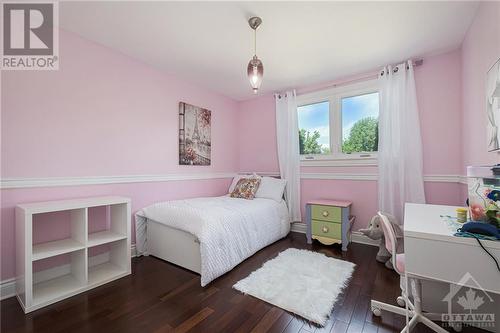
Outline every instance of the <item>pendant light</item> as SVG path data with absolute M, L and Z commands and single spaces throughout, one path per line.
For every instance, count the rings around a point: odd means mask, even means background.
M 256 31 L 262 22 L 262 19 L 259 17 L 251 17 L 248 21 L 249 25 L 254 31 L 254 55 L 248 64 L 247 69 L 247 74 L 251 84 L 254 94 L 256 94 L 262 82 L 263 76 L 263 65 L 261 61 L 256 54 Z

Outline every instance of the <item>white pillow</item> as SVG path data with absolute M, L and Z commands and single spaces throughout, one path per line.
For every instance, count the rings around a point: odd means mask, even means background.
M 236 175 L 233 179 L 228 191 L 229 194 L 233 192 L 236 185 L 240 179 L 245 178 L 247 178 L 260 177 L 255 174 L 248 174 Z
M 279 202 L 283 199 L 283 195 L 285 188 L 286 184 L 286 180 L 270 177 L 262 177 L 261 182 L 256 193 L 255 198 L 262 198 L 271 199 Z

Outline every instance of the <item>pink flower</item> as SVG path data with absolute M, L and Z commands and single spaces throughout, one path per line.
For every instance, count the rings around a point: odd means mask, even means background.
M 194 148 L 192 147 L 187 147 L 185 150 L 185 159 L 187 160 L 194 161 L 196 157 L 196 152 Z
M 472 204 L 470 208 L 470 211 L 472 220 L 476 221 L 484 219 L 485 215 L 484 207 L 483 207 L 479 204 Z
M 208 110 L 202 109 L 199 115 L 200 121 L 201 121 L 201 125 L 204 127 L 210 126 L 211 122 L 211 112 Z

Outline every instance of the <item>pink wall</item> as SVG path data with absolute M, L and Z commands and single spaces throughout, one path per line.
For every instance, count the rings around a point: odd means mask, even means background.
M 237 147 L 234 139 L 237 135 L 235 126 L 237 102 L 166 75 L 155 69 L 107 48 L 81 38 L 71 33 L 60 31 L 60 71 L 6 71 L 2 73 L 2 177 L 42 177 L 93 176 L 198 172 L 233 171 L 237 168 Z M 187 167 L 178 165 L 178 104 L 180 100 L 212 110 L 212 156 L 213 164 L 209 167 Z
M 461 131 L 461 120 L 460 113 L 462 106 L 460 97 L 461 91 L 461 59 L 460 50 L 437 56 L 425 58 L 423 66 L 417 67 L 415 75 L 421 126 L 424 163 L 424 174 L 464 174 L 465 170 L 462 168 L 460 143 Z
M 261 97 L 240 103 L 239 109 L 238 126 L 239 131 L 238 144 L 240 152 L 239 157 L 239 167 L 241 171 L 278 172 L 279 170 L 277 155 L 276 126 L 274 97 L 271 95 L 266 95 Z
M 461 107 L 461 52 L 457 50 L 442 55 L 425 58 L 423 66 L 416 69 L 417 91 L 423 140 L 424 164 L 425 175 L 455 175 L 464 173 L 461 162 L 460 139 L 461 119 L 460 115 Z M 239 126 L 240 130 L 239 145 L 241 151 L 239 161 L 241 171 L 275 172 L 279 170 L 276 149 L 274 99 L 272 95 L 266 95 L 258 98 L 240 103 Z M 377 210 L 377 185 L 375 181 L 302 179 L 302 204 L 312 199 L 325 198 L 347 199 L 354 201 L 353 212 L 357 217 L 355 230 L 366 225 Z M 455 183 L 433 183 L 427 182 L 425 187 L 427 198 L 430 203 L 445 204 L 461 204 L 465 201 L 460 194 L 460 186 Z M 301 167 L 303 173 L 338 173 L 377 174 L 377 167 Z M 314 88 L 318 89 L 338 82 L 332 82 Z M 299 93 L 312 90 L 307 88 L 300 89 Z
M 464 167 L 470 165 L 484 165 L 500 163 L 500 153 L 487 152 L 487 145 L 486 126 L 487 122 L 485 98 L 486 74 L 488 70 L 500 57 L 500 2 L 481 2 L 474 20 L 467 33 L 462 46 L 462 91 L 463 107 L 462 120 L 463 126 L 462 130 L 463 162 Z
M 98 44 L 88 41 L 68 32 L 60 31 L 60 71 L 2 71 L 1 178 L 22 177 L 112 176 L 119 175 L 143 175 L 175 173 L 235 172 L 238 166 L 237 133 L 236 125 L 238 104 L 230 99 L 167 75 L 151 67 Z M 15 233 L 14 208 L 17 203 L 105 195 L 124 195 L 132 198 L 132 211 L 161 200 L 201 196 L 221 195 L 227 192 L 230 179 L 213 179 L 215 180 L 63 187 L 1 190 L 1 220 L 0 231 L 1 251 L 0 280 L 14 277 Z M 212 110 L 212 165 L 207 167 L 178 166 L 178 101 L 183 101 Z M 53 240 L 69 235 L 69 230 L 49 216 L 37 220 L 35 242 Z

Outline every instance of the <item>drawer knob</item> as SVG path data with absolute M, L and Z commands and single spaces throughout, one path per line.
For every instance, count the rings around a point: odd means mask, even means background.
M 324 226 L 323 225 L 322 232 L 324 233 L 328 233 L 329 229 L 328 227 Z
M 330 214 L 329 213 L 328 211 L 323 211 L 322 215 L 324 216 L 322 217 L 326 217 Z

